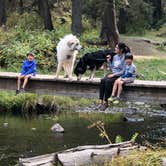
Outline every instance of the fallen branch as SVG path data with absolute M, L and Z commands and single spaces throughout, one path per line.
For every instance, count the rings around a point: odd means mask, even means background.
M 161 74 L 166 75 L 166 72 L 159 70 L 158 70 Z
M 19 159 L 19 164 L 25 166 L 35 166 L 39 165 L 42 166 L 46 165 L 49 166 L 53 165 L 58 166 L 56 165 L 67 166 L 71 166 L 75 165 L 79 166 L 84 165 L 103 165 L 105 161 L 106 162 L 109 161 L 114 157 L 120 155 L 126 155 L 133 151 L 138 150 L 144 150 L 146 149 L 139 146 L 139 145 L 131 141 L 126 141 L 128 142 L 124 142 L 116 144 L 98 145 L 79 146 L 75 148 L 73 148 L 59 152 L 51 154 L 48 154 L 31 158 Z

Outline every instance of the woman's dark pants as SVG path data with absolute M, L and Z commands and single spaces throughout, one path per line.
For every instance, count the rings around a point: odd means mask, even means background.
M 107 76 L 101 79 L 100 89 L 99 96 L 100 100 L 103 100 L 107 101 L 110 96 L 111 96 L 113 85 L 115 81 L 115 80 L 119 78 L 119 76 L 115 76 L 111 78 L 107 78 Z

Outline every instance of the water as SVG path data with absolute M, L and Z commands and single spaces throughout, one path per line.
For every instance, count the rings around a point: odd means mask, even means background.
M 98 136 L 98 131 L 95 129 L 87 129 L 87 127 L 90 123 L 89 121 L 82 117 L 82 113 L 63 113 L 55 117 L 41 116 L 34 118 L 29 119 L 25 118 L 10 116 L 0 117 L 0 166 L 16 165 L 19 157 L 29 157 L 53 152 L 81 145 L 96 144 L 106 144 L 107 142 Z M 135 132 L 139 132 L 140 136 L 138 139 L 139 143 L 143 141 L 141 136 L 145 135 L 146 139 L 153 143 L 156 143 L 158 138 L 166 137 L 166 123 L 165 119 L 159 118 L 155 118 L 151 119 L 147 118 L 144 122 L 131 123 L 127 122 L 123 122 L 119 115 L 115 115 L 107 114 L 108 115 L 100 114 L 87 115 L 95 120 L 100 119 L 105 122 L 106 129 L 112 140 L 114 140 L 116 135 L 121 135 L 125 140 L 129 140 Z M 55 134 L 50 131 L 51 126 L 58 121 L 65 129 L 65 134 Z

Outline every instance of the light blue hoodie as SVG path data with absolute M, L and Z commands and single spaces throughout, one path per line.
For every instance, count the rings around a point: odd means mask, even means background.
M 113 75 L 114 74 L 115 76 L 119 76 L 123 75 L 125 68 L 125 54 L 120 55 L 116 54 L 113 58 L 113 60 L 111 64 L 110 65 L 110 69 Z

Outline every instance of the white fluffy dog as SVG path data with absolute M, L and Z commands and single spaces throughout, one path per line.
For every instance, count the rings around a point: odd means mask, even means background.
M 74 66 L 74 63 L 76 59 L 76 54 L 77 56 L 78 52 L 82 47 L 81 47 L 79 39 L 75 36 L 71 34 L 70 34 L 68 35 L 67 35 L 59 41 L 58 45 L 57 46 L 57 58 L 58 64 L 56 74 L 56 78 L 58 78 L 62 67 L 64 68 L 65 76 L 65 78 L 69 78 L 71 80 L 72 78 L 72 74 Z

